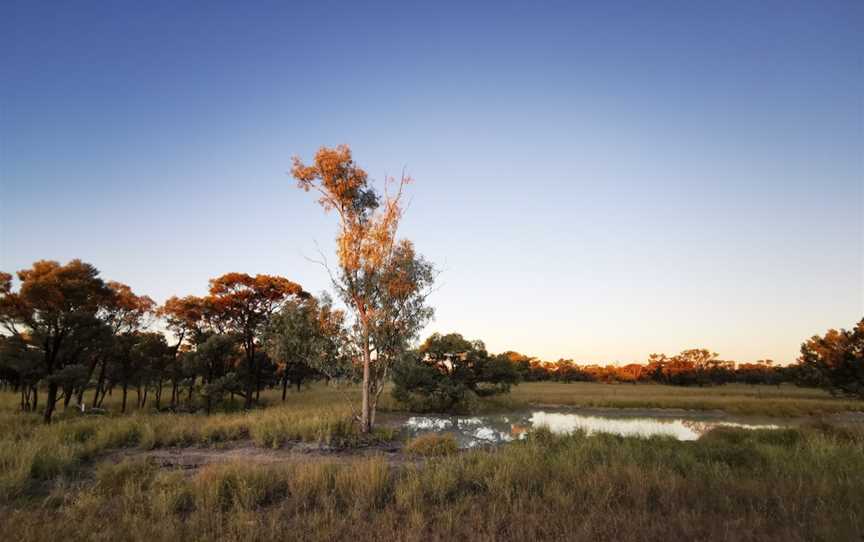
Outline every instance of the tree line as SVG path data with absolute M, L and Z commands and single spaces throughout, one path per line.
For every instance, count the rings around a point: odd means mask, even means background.
M 826 388 L 834 394 L 864 398 L 864 318 L 851 329 L 830 330 L 823 336 L 815 335 L 801 344 L 799 357 L 791 364 L 781 365 L 768 358 L 751 362 L 736 362 L 719 358 L 718 354 L 705 349 L 688 349 L 676 355 L 651 354 L 645 363 L 599 365 L 593 364 L 580 365 L 569 359 L 560 359 L 555 362 L 546 362 L 515 352 L 505 353 L 518 367 L 521 378 L 526 381 L 593 382 L 619 382 L 626 383 L 647 382 L 683 386 L 703 386 L 736 383 L 777 385 L 784 383 Z
M 283 401 L 290 384 L 300 389 L 304 382 L 316 379 L 343 379 L 362 381 L 364 353 L 357 348 L 357 327 L 349 325 L 345 311 L 336 309 L 328 295 L 313 296 L 285 277 L 229 273 L 211 280 L 207 296 L 170 297 L 162 306 L 120 282 L 103 280 L 94 266 L 76 259 L 63 265 L 53 261 L 39 261 L 18 273 L 19 289 L 12 291 L 12 275 L 0 272 L 0 323 L 5 331 L 0 337 L 0 384 L 19 393 L 22 411 L 36 411 L 41 403 L 44 420 L 49 422 L 58 402 L 84 408 L 84 392 L 90 389 L 89 408 L 100 408 L 108 394 L 119 392 L 121 411 L 126 412 L 129 392 L 134 391 L 136 406 L 176 411 L 199 408 L 209 412 L 229 398 L 240 398 L 247 409 L 256 404 L 262 390 L 281 386 Z M 785 382 L 828 388 L 834 392 L 864 398 L 864 319 L 850 330 L 832 330 L 803 342 L 798 362 L 784 367 L 768 359 L 745 363 L 723 360 L 707 349 L 690 349 L 673 356 L 652 353 L 644 364 L 581 365 L 565 358 L 551 363 L 513 351 L 490 355 L 482 341 L 465 339 L 461 334 L 433 334 L 417 348 L 401 348 L 386 379 L 393 381 L 393 397 L 416 410 L 451 410 L 470 397 L 483 397 L 506 392 L 519 382 L 648 382 L 684 386 L 704 386 L 737 383 L 778 385 Z M 48 393 L 40 400 L 40 388 Z
M 720 359 L 717 354 L 706 349 L 697 348 L 683 351 L 677 355 L 651 354 L 644 363 L 614 364 L 601 365 L 595 364 L 580 364 L 570 359 L 560 359 L 554 362 L 546 362 L 515 352 L 508 352 L 507 356 L 518 366 L 520 374 L 525 381 L 588 382 L 617 382 L 622 383 L 653 382 L 661 384 L 684 386 L 705 386 L 729 383 L 772 384 L 795 381 L 795 372 L 768 359 L 742 363 Z
M 125 413 L 130 389 L 136 392 L 136 405 L 176 410 L 197 405 L 209 411 L 230 395 L 242 398 L 247 409 L 257 401 L 263 388 L 291 382 L 297 385 L 322 373 L 315 369 L 325 358 L 332 367 L 340 367 L 335 361 L 343 355 L 343 312 L 333 309 L 328 297 L 316 298 L 285 277 L 228 273 L 210 281 L 208 296 L 171 297 L 161 306 L 122 283 L 103 280 L 93 265 L 75 259 L 64 265 L 51 261 L 39 261 L 17 274 L 21 285 L 13 293 L 11 274 L 0 273 L 0 323 L 5 331 L 0 337 L 0 381 L 20 393 L 20 410 L 34 411 L 40 406 L 40 386 L 48 392 L 42 400 L 44 420 L 49 422 L 58 402 L 84 407 L 84 392 L 91 389 L 90 408 L 101 407 L 107 395 L 117 391 L 121 394 L 121 409 Z
M 300 190 L 317 192 L 320 206 L 338 217 L 337 262 L 332 268 L 323 257 L 320 262 L 345 310 L 336 309 L 328 295 L 313 296 L 296 283 L 279 276 L 230 273 L 212 279 L 206 296 L 171 297 L 162 305 L 118 282 L 104 280 L 94 266 L 76 259 L 65 264 L 45 259 L 17 272 L 18 288 L 13 291 L 13 275 L 0 271 L 0 384 L 19 392 L 21 411 L 36 411 L 41 406 L 45 422 L 50 422 L 58 402 L 84 407 L 84 392 L 91 389 L 90 408 L 100 408 L 108 394 L 120 393 L 123 412 L 132 390 L 139 408 L 149 404 L 158 409 L 204 408 L 207 412 L 222 405 L 226 398 L 239 397 L 247 410 L 257 403 L 263 388 L 282 386 L 283 400 L 290 383 L 299 387 L 309 378 L 348 379 L 361 383 L 361 400 L 353 415 L 363 433 L 371 431 L 384 385 L 394 381 L 394 395 L 401 401 L 421 407 L 448 409 L 469 397 L 505 393 L 519 381 L 654 382 L 675 385 L 712 385 L 734 382 L 774 384 L 788 381 L 825 387 L 835 392 L 864 398 L 864 319 L 851 330 L 833 330 L 804 342 L 798 363 L 784 368 L 767 359 L 745 364 L 726 361 L 707 349 L 690 349 L 673 356 L 653 353 L 644 364 L 596 366 L 561 359 L 551 364 L 513 351 L 491 356 L 481 341 L 470 341 L 457 334 L 434 335 L 416 349 L 416 340 L 435 312 L 427 301 L 437 274 L 434 266 L 415 251 L 411 241 L 396 236 L 403 213 L 403 191 L 412 178 L 385 178 L 383 192 L 375 188 L 346 145 L 319 149 L 310 165 L 295 157 L 292 172 Z

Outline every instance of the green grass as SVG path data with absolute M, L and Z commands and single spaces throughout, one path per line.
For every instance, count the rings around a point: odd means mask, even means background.
M 318 405 L 331 404 L 347 404 L 346 398 L 359 398 L 359 389 L 355 386 L 345 386 L 338 388 L 317 382 L 297 393 L 292 387 L 287 395 L 287 403 L 292 404 L 309 400 Z M 127 405 L 127 414 L 144 413 L 153 413 L 155 409 L 155 401 L 152 391 L 148 396 L 147 403 L 143 409 L 138 409 L 136 392 L 129 390 Z M 7 413 L 16 412 L 19 406 L 20 398 L 18 394 L 7 391 L 0 391 L 0 413 Z M 106 396 L 102 406 L 108 411 L 116 415 L 120 413 L 122 401 L 122 392 L 116 388 L 111 395 Z M 261 405 L 266 406 L 273 406 L 281 404 L 281 389 L 269 389 L 261 392 Z M 243 400 L 238 396 L 233 399 L 226 399 L 226 407 L 221 411 L 238 412 L 242 411 Z M 161 407 L 167 407 L 170 402 L 170 389 L 166 386 L 163 391 Z M 84 403 L 89 409 L 92 399 L 93 390 L 87 390 L 84 395 Z M 39 405 L 40 411 L 44 404 L 46 390 L 40 390 Z M 55 415 L 63 417 L 63 408 L 61 400 Z M 181 394 L 181 404 L 185 404 L 187 395 L 184 390 Z M 310 398 L 308 391 L 314 391 Z
M 247 413 L 222 413 L 209 416 L 181 414 L 157 414 L 143 409 L 120 417 L 117 393 L 105 406 L 115 414 L 104 416 L 80 416 L 74 409 L 59 413 L 55 424 L 43 427 L 37 414 L 16 413 L 17 397 L 11 393 L 0 393 L 0 500 L 15 499 L 46 480 L 72 475 L 107 450 L 118 448 L 148 449 L 172 446 L 217 446 L 227 442 L 250 439 L 260 447 L 277 448 L 289 441 L 317 442 L 338 447 L 349 447 L 364 443 L 350 419 L 350 407 L 344 397 L 358 394 L 356 389 L 339 390 L 323 385 L 315 385 L 309 390 L 291 393 L 285 403 L 279 402 L 278 391 L 264 392 L 261 402 L 272 406 Z M 510 396 L 484 401 L 482 408 L 492 410 L 520 407 L 530 403 L 602 407 L 717 409 L 737 414 L 761 414 L 779 416 L 819 415 L 862 409 L 862 402 L 836 399 L 822 391 L 785 385 L 780 387 L 735 385 L 706 388 L 688 388 L 654 385 L 609 385 L 590 383 L 527 383 L 515 388 Z M 381 409 L 398 410 L 398 406 L 386 394 Z M 394 437 L 391 431 L 385 430 L 371 438 L 380 440 Z
M 543 382 L 529 382 L 513 387 L 510 394 L 479 401 L 479 410 L 499 410 L 534 404 L 561 405 L 606 408 L 672 408 L 694 410 L 720 410 L 737 415 L 762 415 L 783 417 L 806 416 L 817 416 L 850 411 L 864 411 L 864 401 L 832 397 L 827 391 L 813 388 L 803 388 L 790 384 L 778 386 L 735 384 L 700 388 L 662 385 L 650 383 L 629 384 L 615 383 L 611 384 L 579 382 L 569 383 Z M 336 405 L 347 408 L 346 397 L 359 398 L 359 389 L 355 387 L 337 389 L 317 383 L 299 393 L 288 393 L 288 405 L 308 402 L 312 405 Z M 0 392 L 0 431 L 6 431 L 6 414 L 14 413 L 18 406 L 18 395 L 8 392 Z M 280 390 L 268 390 L 261 393 L 262 404 L 266 406 L 281 405 Z M 381 399 L 380 411 L 399 411 L 404 409 L 385 391 Z M 105 408 L 116 414 L 120 409 L 120 393 L 116 392 L 105 400 Z M 127 409 L 131 415 L 138 412 L 134 399 L 135 394 L 131 393 Z M 239 411 L 241 403 L 237 398 L 229 410 Z M 141 412 L 152 413 L 152 400 L 148 400 L 148 406 Z M 38 418 L 33 416 L 30 423 L 38 425 Z M 12 424 L 18 426 L 18 414 Z M 63 418 L 62 407 L 58 416 Z
M 315 442 L 340 447 L 350 447 L 376 440 L 392 439 L 392 431 L 383 429 L 370 437 L 361 436 L 351 421 L 349 405 L 341 399 L 340 393 L 322 386 L 306 393 L 292 394 L 285 403 L 249 412 L 201 415 L 136 412 L 125 416 L 82 416 L 73 410 L 50 425 L 42 425 L 38 415 L 9 412 L 0 412 L 0 502 L 23 496 L 42 482 L 63 476 L 70 477 L 108 450 L 124 448 L 146 450 L 165 447 L 218 446 L 228 442 L 249 439 L 260 447 L 277 448 L 289 441 Z
M 346 464 L 320 462 L 261 466 L 236 463 L 205 467 L 192 476 L 140 460 L 99 466 L 89 482 L 80 486 L 59 483 L 44 500 L 26 507 L 0 510 L 5 536 L 12 540 L 44 540 L 60 531 L 67 540 L 268 540 L 272 539 L 327 540 L 498 540 L 502 539 L 635 540 L 854 540 L 864 529 L 864 434 L 818 427 L 770 431 L 718 430 L 693 443 L 664 438 L 625 438 L 606 435 L 556 437 L 542 429 L 526 440 L 495 451 L 471 451 L 396 468 L 377 457 Z
M 650 384 L 638 384 L 564 383 L 543 382 L 539 383 L 525 383 L 513 388 L 510 396 L 499 400 L 502 406 L 522 404 L 547 404 L 605 408 L 671 408 L 695 410 L 720 410 L 737 415 L 759 415 L 783 417 L 818 416 L 850 411 L 864 411 L 864 402 L 859 400 L 834 398 L 824 390 L 809 388 L 801 388 L 788 384 L 777 386 L 734 384 L 711 387 L 685 387 Z

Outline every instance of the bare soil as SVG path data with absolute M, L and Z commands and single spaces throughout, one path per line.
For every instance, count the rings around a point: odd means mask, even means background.
M 124 449 L 108 453 L 102 460 L 117 463 L 125 459 L 142 458 L 154 461 L 162 467 L 194 471 L 209 464 L 239 461 L 246 463 L 264 464 L 324 462 L 349 463 L 375 457 L 381 457 L 394 467 L 423 462 L 421 458 L 410 456 L 402 452 L 402 443 L 398 442 L 385 443 L 361 448 L 335 448 L 325 445 L 313 443 L 293 442 L 276 449 L 258 447 L 250 440 L 245 440 L 218 447 L 176 447 L 147 450 Z

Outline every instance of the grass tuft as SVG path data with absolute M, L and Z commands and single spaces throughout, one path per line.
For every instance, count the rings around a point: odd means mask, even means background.
M 455 454 L 458 450 L 458 445 L 456 440 L 452 434 L 446 434 L 427 433 L 414 438 L 405 445 L 404 451 L 411 455 L 430 457 L 445 456 Z

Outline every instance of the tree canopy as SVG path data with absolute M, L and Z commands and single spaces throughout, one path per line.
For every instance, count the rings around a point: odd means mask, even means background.
M 835 393 L 854 396 L 864 399 L 864 317 L 851 329 L 829 329 L 824 336 L 815 335 L 802 344 L 799 361 L 803 368 L 819 376 L 815 381 Z
M 97 316 L 102 308 L 109 307 L 116 296 L 99 276 L 99 271 L 93 266 L 76 259 L 63 266 L 55 261 L 42 260 L 34 263 L 31 268 L 19 271 L 20 288 L 17 293 L 12 291 L 11 274 L 5 273 L 0 277 L 0 323 L 22 349 L 36 351 L 42 362 L 39 370 L 48 381 L 48 392 L 43 420 L 50 422 L 58 397 L 58 389 L 62 383 L 58 378 L 66 367 L 77 364 L 95 336 L 104 324 Z

